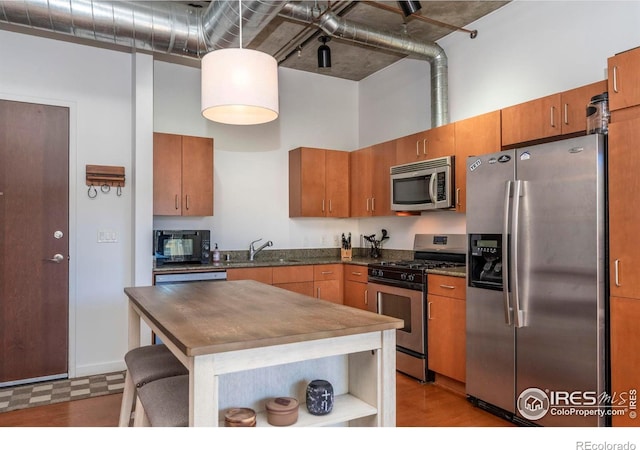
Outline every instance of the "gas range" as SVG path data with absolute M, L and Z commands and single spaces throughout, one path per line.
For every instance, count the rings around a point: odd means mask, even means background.
M 378 313 L 402 319 L 405 327 L 396 330 L 396 369 L 421 381 L 433 381 L 435 375 L 428 367 L 428 329 L 427 274 L 430 269 L 461 267 L 465 265 L 466 257 L 466 234 L 447 235 L 415 234 L 413 260 L 381 261 L 368 265 L 367 306 Z
M 391 260 L 372 263 L 368 264 L 368 273 L 369 281 L 385 282 L 417 290 L 422 290 L 426 284 L 427 277 L 426 270 L 445 268 L 464 267 L 466 263 L 466 235 L 443 235 L 417 234 L 414 240 L 414 259 L 397 261 Z

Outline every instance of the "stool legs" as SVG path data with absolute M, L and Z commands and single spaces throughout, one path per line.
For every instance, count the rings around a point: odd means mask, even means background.
M 146 414 L 143 406 L 139 398 L 137 397 L 135 410 L 134 415 L 134 420 L 133 427 L 147 427 L 151 426 L 150 422 Z
M 123 394 L 120 413 L 119 420 L 119 427 L 128 427 L 130 423 L 131 415 L 133 404 L 136 394 L 136 388 L 134 384 L 129 370 L 127 370 L 126 373 Z

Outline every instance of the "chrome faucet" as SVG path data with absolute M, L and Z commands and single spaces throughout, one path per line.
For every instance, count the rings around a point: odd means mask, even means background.
M 254 258 L 257 254 L 259 252 L 265 248 L 265 247 L 269 247 L 273 245 L 273 241 L 268 241 L 257 249 L 254 248 L 254 244 L 262 240 L 262 239 L 263 238 L 252 241 L 250 244 L 249 251 L 249 260 L 254 262 Z

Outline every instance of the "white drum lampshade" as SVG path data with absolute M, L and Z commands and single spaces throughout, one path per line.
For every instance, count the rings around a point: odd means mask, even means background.
M 279 114 L 278 89 L 278 69 L 276 59 L 263 52 L 249 49 L 237 48 L 230 48 L 209 52 L 203 57 L 201 63 L 201 110 L 204 117 L 213 121 L 227 124 L 242 125 L 260 124 L 275 120 Z

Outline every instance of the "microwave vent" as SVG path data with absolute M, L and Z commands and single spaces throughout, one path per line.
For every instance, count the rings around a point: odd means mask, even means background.
M 422 161 L 421 162 L 409 163 L 390 167 L 390 174 L 392 175 L 413 172 L 421 170 L 450 166 L 452 162 L 452 156 L 447 156 L 449 157 L 445 157 Z

